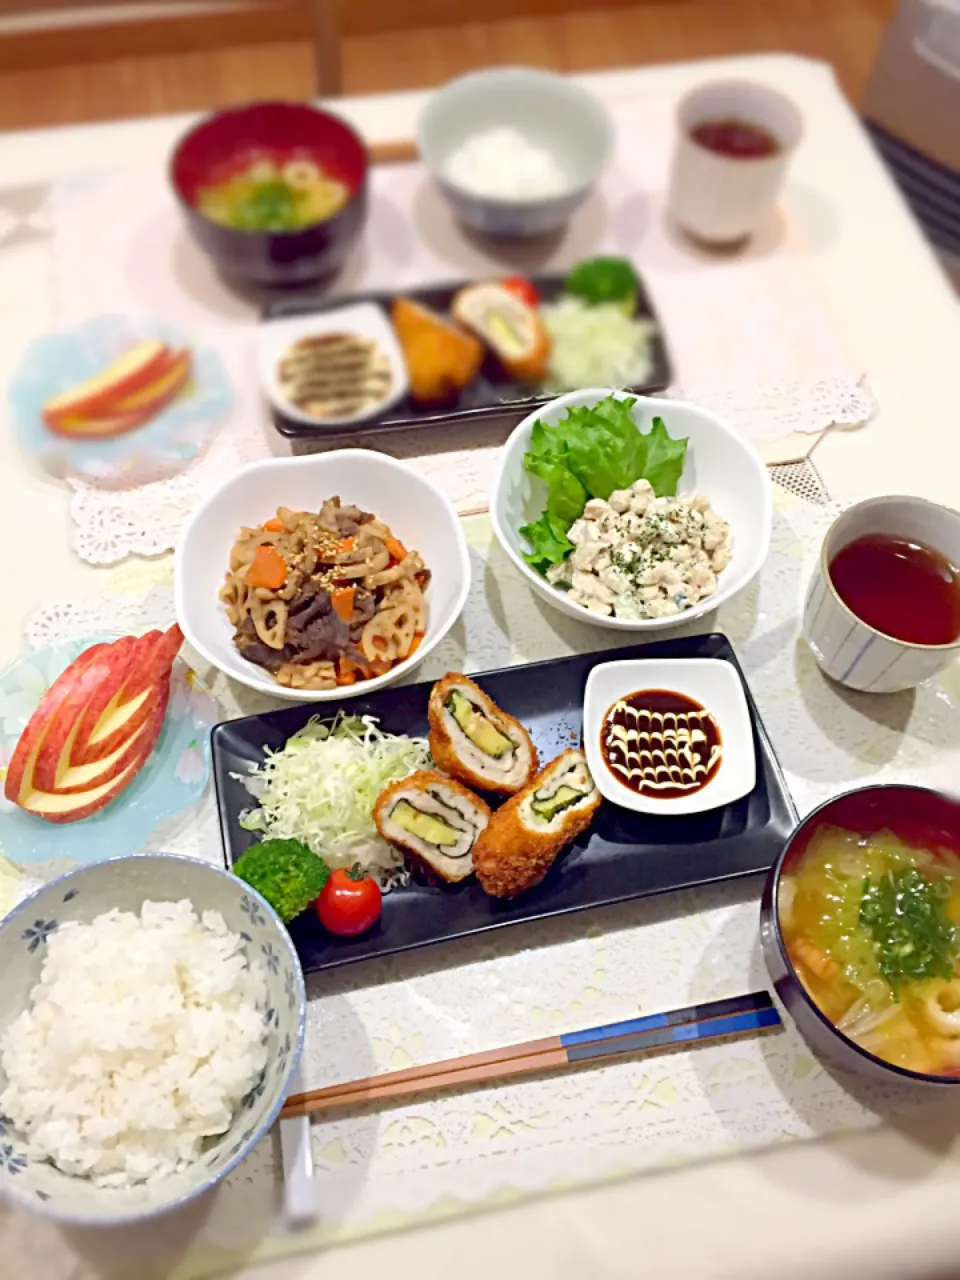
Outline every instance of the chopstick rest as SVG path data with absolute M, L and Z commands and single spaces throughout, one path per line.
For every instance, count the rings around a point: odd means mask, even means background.
M 311 1142 L 311 1127 L 308 1117 L 284 1118 L 282 1111 L 279 1128 L 283 1173 L 284 1213 L 291 1225 L 314 1221 L 319 1214 Z M 294 1088 L 300 1088 L 302 1080 L 298 1069 L 291 1083 Z

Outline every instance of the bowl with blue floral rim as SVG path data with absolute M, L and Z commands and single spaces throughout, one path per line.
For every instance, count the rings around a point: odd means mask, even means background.
M 77 869 L 43 886 L 0 921 L 0 1047 L 7 1029 L 26 1007 L 40 977 L 50 939 L 68 922 L 89 923 L 112 908 L 137 913 L 146 901 L 164 902 L 188 899 L 199 915 L 208 910 L 219 912 L 230 931 L 241 936 L 247 962 L 258 964 L 265 982 L 261 1040 L 267 1051 L 265 1068 L 235 1109 L 228 1130 L 207 1139 L 200 1156 L 180 1172 L 125 1188 L 100 1186 L 91 1179 L 68 1174 L 35 1154 L 26 1135 L 6 1116 L 0 1113 L 0 1193 L 9 1201 L 65 1223 L 93 1226 L 113 1226 L 145 1220 L 183 1206 L 224 1180 L 269 1131 L 288 1092 L 300 1058 L 305 1031 L 306 999 L 302 970 L 288 932 L 264 899 L 230 872 L 195 858 L 163 853 L 150 853 L 115 858 Z M 0 1050 L 0 1099 L 7 1084 Z
M 184 659 L 178 656 L 172 668 L 170 696 L 162 730 L 149 757 L 133 781 L 110 802 L 89 817 L 67 824 L 49 822 L 16 806 L 0 792 L 0 855 L 22 866 L 70 859 L 71 863 L 86 864 L 114 855 L 119 848 L 133 853 L 142 848 L 162 821 L 179 813 L 199 800 L 207 788 L 210 766 L 210 730 L 223 716 L 218 704 Z M 29 651 L 0 672 L 0 777 L 4 776 L 15 746 L 45 691 L 79 655 L 95 643 L 117 639 L 116 635 L 92 635 Z

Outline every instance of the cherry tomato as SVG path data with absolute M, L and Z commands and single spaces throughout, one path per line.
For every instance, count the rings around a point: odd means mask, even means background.
M 331 933 L 342 936 L 360 935 L 370 929 L 380 916 L 382 904 L 381 891 L 377 882 L 357 868 L 345 869 L 339 868 L 332 871 L 315 905 L 321 924 Z
M 539 303 L 540 299 L 538 291 L 530 281 L 522 277 L 510 277 L 501 281 L 502 287 L 512 293 L 528 306 L 534 309 Z

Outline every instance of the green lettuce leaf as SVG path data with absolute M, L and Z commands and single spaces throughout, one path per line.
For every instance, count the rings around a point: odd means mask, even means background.
M 545 511 L 538 521 L 522 527 L 519 532 L 528 542 L 532 549 L 529 554 L 525 554 L 525 558 L 538 573 L 545 574 L 550 565 L 561 562 L 573 549 L 573 545 L 566 536 L 564 522 Z
M 675 496 L 684 467 L 687 439 L 675 440 L 669 436 L 662 418 L 658 416 L 653 419 L 650 432 L 643 437 L 646 442 L 646 457 L 643 476 L 652 486 L 657 496 Z
M 662 419 L 656 416 L 648 433 L 639 432 L 632 414 L 636 399 L 607 397 L 593 406 L 573 406 L 555 426 L 539 420 L 533 425 L 530 444 L 523 461 L 527 471 L 545 481 L 547 494 L 545 510 L 539 519 L 519 530 L 532 549 L 525 559 L 542 575 L 551 564 L 560 563 L 573 549 L 566 534 L 591 497 L 607 499 L 614 490 L 627 488 L 640 478 L 649 480 L 657 496 L 674 495 L 683 469 L 687 440 L 670 438 Z

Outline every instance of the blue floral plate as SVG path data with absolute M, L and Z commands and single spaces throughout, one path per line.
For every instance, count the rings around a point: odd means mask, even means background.
M 191 462 L 210 442 L 233 401 L 225 364 L 217 351 L 193 341 L 188 334 L 162 319 L 103 314 L 68 330 L 43 335 L 28 349 L 9 387 L 9 402 L 17 436 L 22 447 L 59 475 L 75 474 L 88 481 L 107 485 L 139 484 L 171 474 Z M 92 440 L 73 439 L 53 433 L 43 421 L 42 407 L 49 399 L 97 375 L 118 356 L 138 342 L 155 337 L 175 347 L 189 346 L 192 354 L 192 375 L 186 390 L 167 407 L 138 428 L 119 435 Z
M 162 731 L 149 759 L 131 784 L 101 810 L 87 818 L 68 824 L 49 823 L 16 807 L 0 793 L 0 853 L 15 863 L 27 864 L 66 859 L 83 865 L 140 850 L 161 821 L 188 807 L 202 795 L 209 779 L 209 728 L 223 717 L 214 698 L 202 688 L 192 670 L 179 657 L 173 667 L 170 699 Z M 117 638 L 100 634 L 29 652 L 0 673 L 0 773 L 3 777 L 17 741 L 46 689 L 80 653 L 99 641 Z

